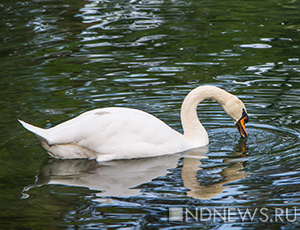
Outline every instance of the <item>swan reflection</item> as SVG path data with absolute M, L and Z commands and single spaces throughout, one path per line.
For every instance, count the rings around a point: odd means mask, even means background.
M 243 162 L 239 161 L 235 162 L 227 158 L 222 161 L 222 164 L 227 166 L 227 167 L 220 169 L 219 176 L 222 179 L 217 182 L 210 183 L 198 182 L 198 174 L 201 169 L 202 162 L 200 160 L 199 162 L 195 161 L 192 158 L 186 157 L 183 160 L 183 164 L 181 176 L 185 187 L 187 187 L 190 191 L 186 192 L 188 196 L 200 199 L 210 199 L 214 197 L 223 192 L 223 190 L 227 188 L 224 184 L 242 179 L 243 179 L 247 176 L 245 172 L 241 171 L 244 167 Z
M 219 182 L 206 185 L 198 181 L 197 176 L 198 171 L 201 170 L 201 160 L 207 158 L 204 154 L 208 152 L 208 147 L 195 149 L 182 153 L 168 155 L 157 157 L 126 160 L 118 160 L 103 162 L 98 162 L 94 160 L 69 160 L 49 159 L 40 167 L 40 173 L 37 177 L 35 184 L 25 187 L 23 191 L 24 198 L 28 197 L 27 192 L 32 188 L 41 186 L 47 184 L 55 184 L 73 186 L 86 187 L 90 189 L 99 191 L 96 196 L 103 197 L 123 197 L 139 195 L 141 192 L 139 185 L 146 183 L 160 176 L 163 176 L 169 173 L 169 170 L 177 167 L 179 159 L 183 157 L 183 163 L 181 171 L 181 175 L 184 186 L 189 189 L 186 195 L 200 199 L 209 199 L 214 197 L 226 188 L 223 184 L 232 181 L 238 180 L 246 177 L 245 173 L 239 170 L 243 169 L 242 161 L 232 162 L 229 158 L 223 161 L 228 163 L 228 167 L 219 172 L 225 179 Z

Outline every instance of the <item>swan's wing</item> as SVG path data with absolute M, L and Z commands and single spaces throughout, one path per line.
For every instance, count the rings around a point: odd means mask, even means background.
M 174 130 L 157 118 L 145 112 L 136 109 L 120 108 L 106 108 L 104 109 L 97 109 L 84 113 L 77 117 L 47 130 L 47 141 L 50 145 L 71 143 L 75 143 L 83 147 L 86 147 L 97 152 L 102 152 L 111 151 L 113 147 L 122 146 L 132 144 L 135 148 L 140 144 L 149 144 L 157 146 L 164 143 L 170 139 L 174 140 L 174 137 L 178 138 L 182 138 L 181 134 Z
M 77 142 L 84 139 L 88 138 L 93 135 L 104 130 L 111 122 L 109 118 L 111 114 L 110 109 L 96 109 L 84 113 L 74 118 L 60 124 L 56 126 L 46 130 L 47 132 L 47 137 L 46 139 L 49 145 L 64 144 Z

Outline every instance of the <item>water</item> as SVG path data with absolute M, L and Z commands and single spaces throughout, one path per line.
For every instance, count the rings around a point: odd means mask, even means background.
M 158 0 L 124 1 L 61 1 L 51 0 L 19 1 L 14 0 L 0 4 L 1 13 L 0 48 L 0 89 L 0 189 L 0 229 L 91 229 L 108 228 L 139 229 L 262 229 L 299 229 L 300 176 L 299 125 L 300 118 L 299 99 L 300 44 L 299 2 L 283 0 L 275 1 L 162 1 Z M 231 120 L 217 103 L 206 101 L 200 104 L 198 114 L 209 133 L 210 141 L 209 148 L 155 158 L 108 162 L 99 164 L 95 161 L 79 160 L 64 161 L 49 159 L 35 137 L 20 126 L 18 118 L 42 127 L 51 127 L 93 108 L 113 106 L 122 106 L 141 109 L 155 115 L 177 130 L 182 131 L 179 116 L 181 101 L 190 90 L 202 84 L 209 84 L 221 87 L 241 98 L 246 105 L 250 118 L 247 128 L 249 135 L 248 139 L 241 139 Z M 180 208 L 183 219 L 168 219 L 174 208 Z M 247 209 L 252 217 L 242 218 Z

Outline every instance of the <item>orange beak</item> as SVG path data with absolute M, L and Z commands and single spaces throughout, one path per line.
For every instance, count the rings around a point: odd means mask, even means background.
M 248 135 L 248 134 L 245 127 L 245 123 L 249 122 L 248 121 L 248 116 L 247 114 L 241 118 L 236 124 L 236 126 L 239 132 L 243 138 L 247 137 Z

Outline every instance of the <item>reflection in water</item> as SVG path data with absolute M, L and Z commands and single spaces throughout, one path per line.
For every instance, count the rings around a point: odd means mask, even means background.
M 210 183 L 206 184 L 202 183 L 197 180 L 197 175 L 202 166 L 201 159 L 205 159 L 208 148 L 204 147 L 180 153 L 158 157 L 127 160 L 119 160 L 104 162 L 99 162 L 92 160 L 69 160 L 49 159 L 41 166 L 40 173 L 35 184 L 25 187 L 23 191 L 23 198 L 28 198 L 26 192 L 32 188 L 48 184 L 55 184 L 84 187 L 90 188 L 88 189 L 102 191 L 96 195 L 103 197 L 125 197 L 138 195 L 141 191 L 139 185 L 149 182 L 157 177 L 166 175 L 169 169 L 176 168 L 180 158 L 183 157 L 182 174 L 182 179 L 185 187 L 189 189 L 187 195 L 199 199 L 210 199 L 220 193 L 226 188 L 222 184 L 241 179 L 246 177 L 246 173 L 239 171 L 244 168 L 241 161 L 233 162 L 229 159 L 224 159 L 224 163 L 228 164 L 228 167 L 224 169 L 219 173 L 223 179 L 215 183 Z M 240 152 L 234 153 L 240 155 Z
M 190 152 L 189 157 L 185 157 L 183 160 L 182 177 L 184 184 L 184 186 L 190 189 L 187 194 L 188 196 L 200 199 L 210 199 L 223 192 L 223 190 L 227 188 L 224 184 L 246 178 L 246 173 L 240 170 L 244 169 L 244 162 L 240 160 L 233 160 L 229 158 L 224 158 L 222 161 L 222 169 L 218 173 L 220 178 L 218 181 L 214 182 L 209 181 L 208 183 L 203 181 L 199 183 L 198 176 L 199 172 L 199 168 L 203 165 L 201 161 L 195 161 L 192 157 L 194 152 Z M 231 156 L 239 157 L 245 150 L 246 144 L 245 140 L 241 140 L 235 148 L 237 151 L 232 153 Z M 207 174 L 204 172 L 205 168 L 202 168 L 202 175 Z M 211 166 L 214 168 L 217 166 Z

